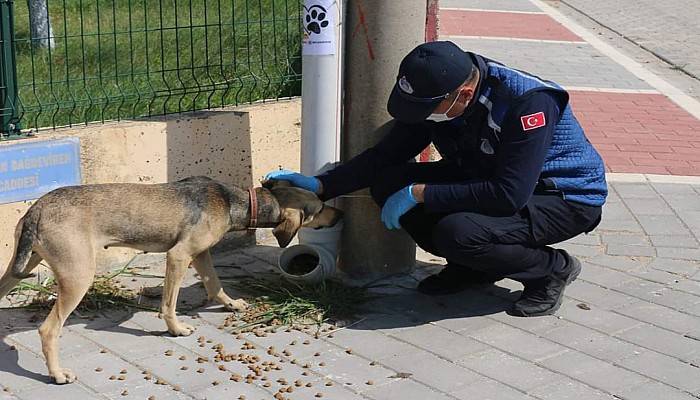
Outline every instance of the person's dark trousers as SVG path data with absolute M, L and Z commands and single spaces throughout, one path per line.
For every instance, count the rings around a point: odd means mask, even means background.
M 423 250 L 447 259 L 449 265 L 458 265 L 499 277 L 505 277 L 520 281 L 534 280 L 559 272 L 566 266 L 564 254 L 548 246 L 568 239 L 593 229 L 600 220 L 601 208 L 567 201 L 557 195 L 541 195 L 535 194 L 524 209 L 512 216 L 492 216 L 471 212 L 460 212 L 449 214 L 427 213 L 421 203 L 399 219 L 401 225 Z M 444 162 L 411 163 L 388 168 L 378 173 L 370 192 L 380 208 L 391 194 L 412 183 L 442 183 L 457 182 L 465 179 L 459 168 Z

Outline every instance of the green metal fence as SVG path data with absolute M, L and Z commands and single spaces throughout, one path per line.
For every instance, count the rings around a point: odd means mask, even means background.
M 48 37 L 31 37 L 29 8 L 26 0 L 16 2 L 0 0 L 0 56 L 0 115 L 3 133 L 16 133 L 19 126 L 24 130 L 80 124 L 96 121 L 117 120 L 183 112 L 299 95 L 301 75 L 301 0 L 46 0 L 55 47 L 41 47 Z

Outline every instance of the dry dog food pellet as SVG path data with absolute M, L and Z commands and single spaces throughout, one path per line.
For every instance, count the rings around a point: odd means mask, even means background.
M 326 365 L 325 362 L 321 362 L 320 361 L 319 366 L 323 366 L 322 367 Z
M 320 356 L 320 352 L 316 352 L 317 353 L 313 353 L 315 354 L 313 355 L 317 357 Z
M 374 382 L 371 380 L 369 380 L 365 383 L 368 385 L 374 385 Z
M 147 400 L 156 400 L 156 397 L 154 395 L 150 395 L 152 396 L 149 396 Z
M 323 394 L 319 392 L 320 393 L 316 393 L 315 397 L 320 398 L 324 397 L 323 396 Z
M 127 396 L 129 394 L 128 390 L 124 390 L 121 394 L 123 396 Z
M 354 351 L 350 348 L 349 348 L 344 351 L 348 354 L 352 354 L 353 352 Z
M 173 385 L 173 390 L 178 392 L 182 390 L 181 389 L 179 385 L 175 385 L 174 387 Z
M 244 395 L 240 395 L 238 398 L 238 400 L 245 400 L 246 398 L 246 396 Z
M 212 384 L 213 386 L 217 386 L 221 383 L 218 381 L 213 381 Z
M 186 360 L 186 356 L 183 355 L 179 357 L 179 360 L 183 361 Z
M 325 385 L 326 386 L 333 386 L 333 382 L 331 381 L 327 381 Z
M 107 350 L 106 349 L 102 349 L 101 348 L 100 353 L 107 353 Z
M 94 371 L 98 372 L 102 372 L 104 370 L 100 367 L 98 367 L 94 369 L 96 370 Z
M 171 356 L 173 355 L 173 351 L 171 350 L 167 350 L 165 353 L 166 356 Z
M 109 380 L 116 380 L 116 376 L 113 375 L 109 377 Z
M 308 387 L 312 387 L 312 383 L 310 382 L 309 382 L 304 386 Z
M 188 370 L 188 367 L 187 366 L 183 366 L 179 369 L 184 371 Z
M 159 379 L 156 380 L 156 384 L 159 385 L 165 385 L 166 383 L 165 381 L 159 378 Z
M 375 361 L 373 361 L 368 365 L 372 366 L 376 366 L 377 364 L 377 362 Z
M 306 340 L 302 343 L 305 345 L 309 345 L 310 343 L 310 341 L 308 340 Z
M 120 374 L 127 374 L 128 371 L 126 369 L 122 369 L 120 372 Z
M 203 373 L 205 370 L 202 368 L 200 368 L 195 372 L 199 373 Z

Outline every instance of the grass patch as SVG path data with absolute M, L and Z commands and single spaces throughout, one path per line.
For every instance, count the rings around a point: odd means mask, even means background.
M 127 307 L 152 311 L 158 311 L 158 309 L 139 303 L 139 297 L 137 292 L 126 288 L 117 282 L 115 278 L 127 273 L 127 266 L 113 273 L 106 275 L 97 276 L 91 287 L 81 301 L 76 310 L 81 314 L 95 314 L 102 310 L 113 308 L 122 308 Z M 35 283 L 25 280 L 19 283 L 8 295 L 13 299 L 12 306 L 34 310 L 48 310 L 52 308 L 57 296 L 57 288 L 55 278 L 49 277 Z
M 47 2 L 56 45 L 54 49 L 40 49 L 32 45 L 27 2 L 15 2 L 15 37 L 22 128 L 53 127 L 95 121 L 116 120 L 189 111 L 299 95 L 301 74 L 301 29 L 300 22 L 301 2 L 297 0 L 97 0 L 62 0 Z
M 237 320 L 226 321 L 237 331 L 242 332 L 273 328 L 279 326 L 314 326 L 319 327 L 324 323 L 332 323 L 353 318 L 362 310 L 362 306 L 373 298 L 363 287 L 350 287 L 334 281 L 326 281 L 316 285 L 300 284 L 281 279 L 238 278 L 231 282 L 231 286 L 251 296 L 248 300 L 252 306 Z

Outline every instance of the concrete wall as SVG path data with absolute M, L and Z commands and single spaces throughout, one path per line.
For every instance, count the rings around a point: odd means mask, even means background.
M 281 167 L 299 170 L 301 100 L 296 99 L 287 101 L 264 103 L 228 109 L 192 113 L 155 119 L 116 122 L 42 132 L 35 137 L 20 141 L 0 142 L 0 146 L 65 137 L 80 137 L 82 180 L 84 184 L 115 182 L 160 183 L 195 175 L 206 175 L 227 185 L 237 185 L 244 188 L 253 184 L 257 185 L 265 172 Z M 32 202 L 18 202 L 0 205 L 0 274 L 4 271 L 12 255 L 14 244 L 14 231 L 16 223 Z M 98 263 L 101 270 L 112 268 L 129 260 L 136 253 L 130 250 L 113 248 L 100 253 Z M 250 234 L 228 235 L 222 246 L 254 240 L 255 236 Z

